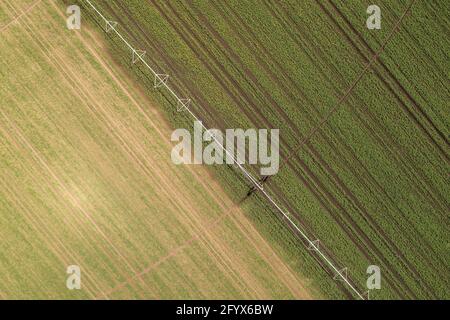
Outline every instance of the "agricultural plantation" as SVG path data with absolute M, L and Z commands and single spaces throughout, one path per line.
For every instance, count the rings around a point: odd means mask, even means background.
M 367 29 L 367 9 L 374 1 L 294 0 L 234 0 L 220 1 L 104 0 L 16 1 L 0 1 L 0 234 L 0 298 L 156 299 L 161 298 L 240 299 L 450 299 L 449 85 L 449 1 L 376 0 L 382 14 L 381 29 Z M 165 88 L 155 88 L 153 75 L 141 60 L 134 64 L 131 51 L 114 31 L 107 32 L 99 12 L 118 25 L 114 27 L 134 48 L 145 51 L 145 61 L 159 73 L 171 75 L 168 82 L 176 94 L 192 100 L 188 108 L 209 128 L 274 128 L 280 131 L 280 164 L 278 174 L 261 177 L 259 164 L 244 166 L 263 185 L 259 191 L 232 165 L 197 166 L 172 164 L 170 133 L 176 128 L 192 129 L 193 119 L 186 110 L 177 110 L 177 102 Z M 65 290 L 66 267 L 71 264 L 82 266 L 84 290 Z M 82 29 L 69 31 L 65 26 L 66 8 L 74 3 L 82 9 Z M 366 292 L 369 266 L 377 266 L 381 273 L 381 287 Z M 307 239 L 319 240 L 314 248 Z
M 143 94 L 143 88 L 135 86 L 122 67 L 113 63 L 101 33 L 88 27 L 80 34 L 66 29 L 65 5 L 58 1 L 47 1 L 35 4 L 31 1 L 1 1 L 0 120 L 0 227 L 1 233 L 0 256 L 0 299 L 144 299 L 181 298 L 304 299 L 320 297 L 320 293 L 290 267 L 281 254 L 262 235 L 244 214 L 238 202 L 233 201 L 203 167 L 174 167 L 170 158 L 170 129 L 155 103 Z M 66 269 L 70 264 L 81 267 L 81 290 L 69 290 L 66 286 Z M 33 8 L 16 22 L 6 24 L 27 8 Z

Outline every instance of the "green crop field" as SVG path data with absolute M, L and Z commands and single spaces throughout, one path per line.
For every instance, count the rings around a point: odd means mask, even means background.
M 447 35 L 449 4 L 445 1 L 378 1 L 382 14 L 382 30 L 367 30 L 365 23 L 369 1 L 137 1 L 92 1 L 109 18 L 119 23 L 117 28 L 136 48 L 147 51 L 146 59 L 159 72 L 171 74 L 170 84 L 180 96 L 194 99 L 192 109 L 210 128 L 280 128 L 280 172 L 266 181 L 265 188 L 293 216 L 310 237 L 320 239 L 323 249 L 338 267 L 347 267 L 351 281 L 361 292 L 365 291 L 368 265 L 378 265 L 382 273 L 382 288 L 371 292 L 371 298 L 449 298 L 449 290 L 449 155 L 448 54 L 450 46 Z M 276 247 L 282 248 L 293 269 L 311 279 L 324 296 L 332 298 L 355 296 L 344 283 L 333 281 L 333 271 L 305 247 L 300 239 L 287 232 L 286 223 L 257 191 L 243 202 L 247 215 Z M 128 52 L 118 38 L 109 33 L 108 38 L 117 60 L 129 68 L 139 82 L 147 85 L 149 95 L 158 99 L 174 127 L 192 128 L 192 118 L 175 111 L 174 102 L 166 94 L 152 89 L 152 75 L 141 66 L 130 65 Z M 229 167 L 214 167 L 214 173 L 224 184 L 231 196 L 238 198 L 244 196 L 249 184 Z M 89 20 L 95 24 L 100 21 L 92 11 Z M 260 170 L 254 166 L 249 168 L 256 176 Z
M 175 166 L 170 160 L 170 132 L 176 128 L 192 129 L 193 119 L 186 111 L 178 112 L 174 98 L 165 88 L 155 89 L 153 74 L 139 61 L 133 64 L 131 52 L 114 32 L 105 33 L 105 23 L 85 0 L 33 1 L 5 1 L 0 3 L 0 83 L 0 229 L 3 241 L 0 245 L 0 298 L 321 298 L 340 299 L 365 297 L 368 266 L 375 265 L 381 270 L 381 288 L 370 290 L 370 299 L 450 299 L 450 289 L 449 84 L 449 1 L 395 0 L 376 1 L 382 12 L 381 30 L 368 30 L 366 9 L 374 1 L 296 0 L 89 0 L 106 18 L 118 22 L 116 29 L 136 49 L 147 51 L 143 59 L 159 73 L 169 73 L 169 85 L 180 97 L 193 99 L 189 107 L 208 128 L 272 128 L 280 130 L 280 171 L 264 180 L 264 189 L 310 239 L 320 239 L 319 248 L 335 267 L 348 271 L 347 283 L 338 278 L 334 269 L 315 250 L 309 250 L 307 241 L 258 190 L 250 193 L 251 184 L 233 166 Z M 79 263 L 86 277 L 82 291 L 65 289 L 66 266 Z M 66 8 L 73 3 L 81 6 L 82 28 L 73 32 L 65 27 Z M 259 165 L 246 165 L 246 169 L 261 180 Z

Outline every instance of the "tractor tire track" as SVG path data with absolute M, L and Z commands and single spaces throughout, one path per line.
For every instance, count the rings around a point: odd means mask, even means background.
M 443 141 L 447 148 L 449 148 L 450 144 L 446 137 L 433 122 L 423 109 L 387 67 L 380 57 L 377 61 L 379 65 L 381 65 L 384 71 L 388 76 L 392 80 L 403 95 L 411 104 L 415 110 L 425 121 L 425 125 L 420 121 L 418 116 L 405 104 L 396 91 L 380 73 L 375 72 L 378 78 L 397 100 L 402 108 L 408 116 L 416 125 L 428 138 L 433 145 L 437 148 L 447 162 L 449 163 L 450 159 L 447 153 L 442 147 L 434 138 L 432 134 L 427 130 L 426 125 L 427 124 L 434 130 Z M 330 13 L 326 9 L 323 4 L 318 1 L 318 4 L 336 26 L 340 32 L 349 42 L 352 46 L 364 60 L 366 63 L 370 59 L 362 52 L 349 35 L 347 35 L 343 29 Z M 364 45 L 369 52 L 371 56 L 375 55 L 375 51 L 369 46 L 365 40 L 351 24 L 346 17 L 337 7 L 332 1 L 328 0 L 334 11 L 346 24 Z

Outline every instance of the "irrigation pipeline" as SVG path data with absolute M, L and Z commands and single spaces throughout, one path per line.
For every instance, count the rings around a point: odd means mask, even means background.
M 296 223 L 292 220 L 290 213 L 282 209 L 278 204 L 268 193 L 263 187 L 263 183 L 269 180 L 267 176 L 259 180 L 257 179 L 241 165 L 234 155 L 229 152 L 217 139 L 212 133 L 211 138 L 222 148 L 226 155 L 232 159 L 234 164 L 250 182 L 253 186 L 249 193 L 250 194 L 254 191 L 259 191 L 279 213 L 283 215 L 289 223 L 308 244 L 308 248 L 312 248 L 317 254 L 335 273 L 335 279 L 342 280 L 355 295 L 365 301 L 365 296 L 358 291 L 352 283 L 348 280 L 346 272 L 343 272 L 346 268 L 339 270 L 330 259 L 320 250 L 316 240 L 311 240 L 308 235 L 298 227 Z M 109 20 L 94 6 L 90 0 L 83 0 L 83 2 L 88 4 L 103 21 L 105 24 L 107 32 L 111 31 L 115 33 L 130 50 L 133 56 L 133 63 L 140 61 L 149 69 L 161 87 L 163 87 L 176 99 L 177 107 L 180 106 L 191 115 L 193 119 L 200 122 L 205 131 L 210 132 L 189 107 L 191 99 L 183 99 L 179 97 L 161 76 L 166 76 L 156 72 L 145 60 L 143 55 L 140 50 L 135 49 L 116 29 L 116 24 Z

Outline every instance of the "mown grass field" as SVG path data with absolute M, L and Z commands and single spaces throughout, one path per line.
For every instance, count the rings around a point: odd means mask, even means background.
M 0 299 L 37 299 L 202 298 L 302 298 L 322 297 L 311 281 L 289 264 L 284 251 L 267 240 L 242 211 L 238 198 L 232 200 L 204 167 L 173 166 L 170 157 L 170 126 L 143 88 L 135 84 L 123 67 L 116 64 L 101 33 L 88 25 L 86 16 L 81 31 L 71 31 L 66 28 L 66 6 L 60 1 L 5 0 L 0 3 Z M 66 287 L 66 267 L 77 264 L 81 269 L 82 289 L 70 291 Z
M 348 267 L 350 280 L 362 293 L 365 289 L 368 265 L 379 265 L 382 273 L 382 289 L 371 291 L 371 298 L 449 298 L 449 165 L 449 78 L 448 1 L 378 1 L 382 11 L 382 30 L 368 30 L 365 25 L 369 1 L 167 1 L 147 0 L 107 1 L 95 0 L 94 4 L 119 24 L 118 28 L 138 49 L 147 50 L 147 61 L 159 71 L 171 74 L 170 84 L 181 96 L 193 98 L 193 109 L 210 128 L 280 128 L 282 166 L 280 172 L 266 183 L 266 187 L 277 200 L 296 217 L 298 223 L 311 237 L 320 239 L 324 249 L 337 266 Z M 333 275 L 288 229 L 264 199 L 256 193 L 242 203 L 245 213 L 271 243 L 282 252 L 293 270 L 311 280 L 324 296 L 332 298 L 354 297 L 345 285 L 332 279 Z M 153 78 L 142 66 L 131 66 L 129 54 L 115 36 L 108 36 L 112 55 L 132 72 L 135 78 L 147 87 L 149 95 L 158 101 L 173 126 L 192 128 L 192 119 L 175 111 L 173 103 L 166 94 L 151 89 Z M 232 198 L 241 199 L 249 187 L 232 169 L 222 166 L 213 170 Z M 258 167 L 248 168 L 257 175 Z

